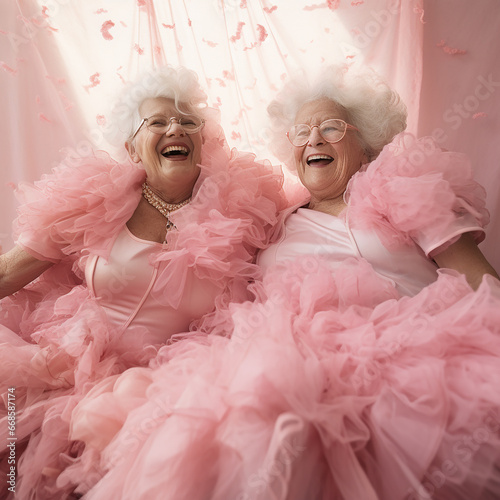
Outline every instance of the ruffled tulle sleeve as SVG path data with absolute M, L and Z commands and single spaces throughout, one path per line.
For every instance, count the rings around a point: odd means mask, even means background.
M 381 153 L 378 158 L 351 178 L 346 195 L 348 202 L 347 216 L 353 228 L 376 230 L 385 246 L 391 250 L 399 245 L 416 243 L 428 256 L 432 257 L 445 249 L 464 233 L 472 232 L 478 243 L 485 238 L 484 228 L 489 221 L 489 214 L 485 206 L 485 191 L 473 178 L 470 162 L 464 154 L 442 151 L 431 137 L 417 139 L 409 134 L 399 134 Z
M 116 162 L 105 152 L 99 151 L 90 156 L 79 158 L 68 158 L 59 166 L 33 185 L 25 183 L 20 184 L 16 192 L 18 198 L 21 203 L 13 229 L 15 242 L 40 260 L 58 262 L 65 257 L 91 248 L 94 253 L 105 256 L 109 250 L 113 240 L 109 237 L 129 219 L 138 203 L 140 196 L 140 185 L 145 176 L 144 171 L 131 162 L 121 164 Z
M 192 270 L 199 279 L 207 279 L 224 289 L 231 280 L 233 291 L 245 290 L 249 281 L 260 277 L 260 270 L 255 263 L 256 252 L 269 244 L 273 237 L 281 213 L 287 203 L 282 190 L 283 176 L 280 169 L 255 161 L 255 155 L 228 149 L 215 140 L 204 145 L 200 177 L 195 188 L 193 199 L 189 205 L 171 215 L 171 219 L 179 230 L 168 234 L 167 242 L 170 251 L 157 253 L 154 258 L 159 265 L 159 276 L 155 288 L 157 299 L 174 307 L 178 305 L 188 269 Z M 171 290 L 166 296 L 161 290 Z

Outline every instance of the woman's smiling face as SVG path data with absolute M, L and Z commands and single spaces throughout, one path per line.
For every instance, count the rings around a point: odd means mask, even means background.
M 164 192 L 167 186 L 172 186 L 174 192 L 180 191 L 191 193 L 200 172 L 201 149 L 203 140 L 201 131 L 188 135 L 176 120 L 172 120 L 170 126 L 164 134 L 154 134 L 144 124 L 135 137 L 133 145 L 128 147 L 131 158 L 137 162 L 141 161 L 146 171 L 148 183 L 159 191 Z M 139 107 L 140 117 L 145 118 L 157 117 L 161 119 L 179 118 L 183 116 L 176 108 L 173 99 L 159 97 L 145 99 Z
M 348 129 L 343 139 L 336 143 L 329 143 L 320 135 L 318 126 L 327 119 L 340 119 L 347 122 L 346 110 L 327 97 L 304 104 L 299 110 L 295 119 L 295 124 L 306 124 L 313 127 L 309 139 L 305 145 L 297 147 L 293 145 L 295 162 L 298 175 L 302 183 L 309 191 L 313 200 L 322 201 L 337 198 L 343 194 L 352 175 L 358 171 L 362 164 L 366 162 L 366 155 L 359 142 L 356 131 Z

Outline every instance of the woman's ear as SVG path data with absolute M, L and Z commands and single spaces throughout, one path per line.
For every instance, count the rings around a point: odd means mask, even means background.
M 132 142 L 132 141 L 127 140 L 125 143 L 125 147 L 130 157 L 133 162 L 138 163 L 142 160 L 141 159 L 135 148 L 135 147 Z

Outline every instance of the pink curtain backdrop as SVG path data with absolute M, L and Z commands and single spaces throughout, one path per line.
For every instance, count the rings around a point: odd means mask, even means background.
M 298 70 L 313 71 L 328 63 L 343 62 L 370 65 L 386 77 L 406 101 L 410 113 L 409 130 L 420 135 L 433 134 L 445 149 L 467 152 L 472 161 L 477 179 L 486 187 L 492 220 L 481 248 L 495 268 L 500 271 L 500 208 L 499 204 L 500 110 L 500 7 L 497 0 L 358 0 L 31 0 L 10 0 L 0 3 L 0 98 L 2 114 L 0 141 L 4 158 L 0 188 L 0 239 L 4 252 L 13 246 L 10 231 L 16 205 L 11 187 L 22 180 L 34 181 L 60 161 L 64 148 L 83 156 L 93 148 L 109 150 L 118 160 L 122 153 L 114 142 L 116 122 L 111 119 L 110 104 L 126 82 L 134 79 L 139 73 L 166 63 L 190 67 L 197 72 L 213 106 L 219 107 L 229 144 L 273 161 L 266 148 L 268 132 L 265 108 L 287 77 Z

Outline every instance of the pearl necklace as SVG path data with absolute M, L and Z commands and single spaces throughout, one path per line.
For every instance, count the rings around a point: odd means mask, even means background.
M 146 182 L 142 186 L 142 194 L 145 200 L 152 206 L 156 209 L 167 219 L 166 228 L 167 233 L 172 229 L 177 228 L 169 218 L 170 213 L 177 210 L 186 205 L 191 201 L 191 197 L 177 204 L 170 204 L 163 200 L 160 196 L 156 194 Z

